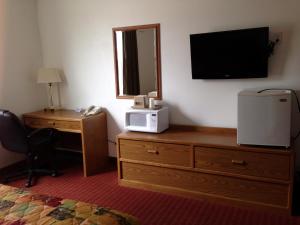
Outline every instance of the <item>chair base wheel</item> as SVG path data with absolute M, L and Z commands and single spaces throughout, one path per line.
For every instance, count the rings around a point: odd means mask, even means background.
M 53 177 L 57 177 L 59 175 L 58 172 L 54 171 L 56 172 L 52 172 L 51 175 Z
M 27 182 L 26 184 L 25 182 L 25 187 L 28 188 L 32 186 L 33 185 L 29 182 Z

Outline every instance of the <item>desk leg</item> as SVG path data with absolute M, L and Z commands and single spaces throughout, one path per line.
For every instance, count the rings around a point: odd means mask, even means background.
M 84 118 L 81 125 L 82 129 L 81 135 L 82 139 L 83 164 L 84 172 L 85 177 L 98 173 L 102 170 L 107 166 L 108 158 L 107 130 L 106 113 L 101 113 L 94 116 Z

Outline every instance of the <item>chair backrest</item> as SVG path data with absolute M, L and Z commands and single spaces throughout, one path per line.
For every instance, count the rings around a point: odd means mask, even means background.
M 7 110 L 1 110 L 0 108 L 0 140 L 2 144 L 3 147 L 8 150 L 11 151 L 19 153 L 27 153 L 29 148 L 28 146 L 25 127 L 22 125 L 20 121 L 16 115 Z

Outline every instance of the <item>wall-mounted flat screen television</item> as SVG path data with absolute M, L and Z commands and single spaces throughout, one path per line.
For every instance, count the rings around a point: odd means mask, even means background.
M 258 78 L 267 77 L 268 73 L 269 41 L 269 27 L 259 27 L 261 28 L 256 28 L 236 30 L 218 32 L 195 34 L 190 35 L 191 60 L 192 66 L 192 79 L 225 79 L 248 78 Z

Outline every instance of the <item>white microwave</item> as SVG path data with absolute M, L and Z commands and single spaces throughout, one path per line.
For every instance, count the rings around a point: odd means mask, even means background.
M 146 132 L 157 133 L 163 132 L 165 130 L 169 127 L 169 122 L 168 109 L 167 107 L 163 107 L 160 109 L 155 110 L 151 109 L 132 109 L 128 110 L 125 114 L 125 129 L 132 131 Z

